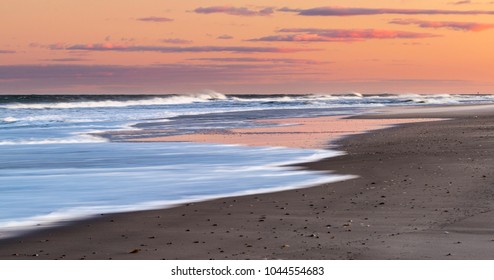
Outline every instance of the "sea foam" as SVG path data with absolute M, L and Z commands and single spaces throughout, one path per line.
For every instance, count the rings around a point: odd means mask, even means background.
M 341 152 L 328 150 L 313 150 L 259 147 L 248 147 L 237 145 L 218 145 L 183 143 L 92 143 L 88 144 L 22 145 L 0 149 L 4 161 L 0 162 L 0 230 L 4 237 L 23 230 L 36 228 L 39 223 L 45 226 L 98 214 L 171 207 L 181 203 L 200 201 L 222 197 L 278 191 L 311 186 L 320 184 L 350 179 L 354 176 L 332 174 L 328 172 L 304 170 L 283 165 L 341 155 Z

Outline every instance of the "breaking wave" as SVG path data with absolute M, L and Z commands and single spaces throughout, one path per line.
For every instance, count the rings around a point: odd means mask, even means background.
M 142 106 L 163 105 L 186 104 L 191 103 L 206 102 L 214 100 L 223 100 L 228 98 L 224 95 L 216 92 L 208 92 L 208 93 L 188 95 L 174 95 L 155 97 L 118 96 L 114 97 L 110 96 L 100 96 L 86 97 L 88 100 L 81 99 L 80 97 L 64 102 L 43 102 L 39 103 L 23 102 L 24 103 L 17 102 L 0 105 L 0 108 L 11 109 L 62 109 L 85 108 L 98 108 L 119 107 Z
M 139 106 L 159 106 L 214 102 L 220 101 L 244 103 L 248 102 L 267 103 L 288 103 L 299 102 L 306 104 L 321 102 L 329 102 L 333 104 L 348 104 L 354 102 L 364 104 L 385 102 L 387 104 L 437 104 L 463 104 L 483 102 L 492 102 L 494 97 L 487 95 L 445 94 L 431 94 L 427 95 L 417 94 L 384 94 L 366 95 L 355 92 L 336 94 L 308 94 L 304 95 L 296 94 L 278 94 L 266 95 L 250 94 L 228 95 L 212 91 L 197 94 L 149 95 L 45 95 L 21 96 L 6 96 L 0 98 L 0 109 L 66 109 L 89 108 L 111 108 Z M 15 118 L 4 118 L 1 122 L 13 122 Z
M 18 120 L 17 118 L 13 117 L 8 117 L 1 119 L 2 122 L 7 123 L 17 122 Z
M 94 143 L 109 142 L 106 139 L 90 135 L 80 135 L 76 136 L 63 138 L 58 138 L 36 139 L 30 139 L 8 140 L 0 140 L 0 146 L 7 145 L 33 145 L 56 144 L 71 144 L 90 143 Z

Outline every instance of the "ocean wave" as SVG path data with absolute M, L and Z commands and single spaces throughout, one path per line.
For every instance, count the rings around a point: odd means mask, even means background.
M 419 94 L 406 94 L 399 97 L 403 98 L 404 102 L 422 104 L 429 104 L 433 105 L 434 104 L 438 105 L 447 104 L 459 104 L 466 97 L 462 96 L 455 96 L 448 94 L 421 95 Z
M 18 122 L 33 122 L 40 121 L 59 122 L 65 122 L 69 121 L 65 116 L 61 115 L 37 115 L 35 116 L 31 116 L 19 117 L 15 118 L 15 121 Z
M 0 145 L 28 145 L 61 144 L 71 144 L 90 143 L 94 143 L 109 142 L 103 138 L 90 135 L 81 135 L 79 136 L 70 137 L 64 138 L 58 138 L 36 139 L 30 139 L 8 140 L 0 140 Z
M 301 102 L 306 103 L 324 101 L 338 102 L 340 100 L 344 101 L 353 100 L 359 100 L 374 96 L 365 96 L 361 93 L 351 92 L 353 93 L 329 94 L 318 94 L 296 95 L 298 94 L 290 95 L 269 95 L 265 96 L 261 95 L 258 96 L 254 95 L 238 95 L 231 97 L 232 100 L 242 102 Z
M 258 102 L 271 103 L 278 102 L 282 103 L 291 102 L 304 102 L 304 103 L 316 101 L 335 100 L 339 99 L 341 97 L 330 95 L 319 95 L 313 94 L 311 95 L 285 95 L 263 96 L 257 96 L 251 95 L 241 96 L 239 95 L 231 97 L 231 100 L 241 102 Z
M 0 109 L 63 109 L 86 108 L 111 108 L 139 106 L 148 106 L 175 105 L 221 101 L 246 104 L 250 102 L 254 103 L 271 104 L 279 103 L 283 105 L 287 103 L 293 103 L 310 104 L 314 102 L 326 102 L 332 104 L 347 104 L 354 103 L 360 105 L 367 103 L 375 103 L 381 100 L 387 104 L 405 104 L 409 103 L 426 104 L 437 104 L 470 103 L 480 100 L 486 102 L 492 100 L 492 98 L 484 95 L 440 94 L 416 94 L 412 93 L 402 94 L 364 94 L 356 92 L 344 93 L 318 93 L 302 95 L 300 94 L 277 94 L 267 95 L 247 94 L 227 95 L 213 91 L 196 94 L 152 95 L 131 95 L 125 96 L 121 95 L 61 96 L 44 96 L 30 99 L 18 97 L 10 97 L 7 103 L 0 103 Z
M 17 122 L 18 120 L 17 118 L 13 117 L 7 117 L 0 120 L 5 123 L 10 123 Z
M 362 98 L 365 96 L 361 93 L 355 92 L 348 92 L 350 93 L 335 94 L 332 96 L 343 97 L 355 97 Z
M 236 96 L 231 98 L 231 100 L 241 102 L 287 102 L 299 100 L 301 99 L 298 97 L 283 96 L 275 97 L 261 97 L 257 98 L 249 96 L 243 97 Z
M 215 92 L 206 92 L 208 93 L 185 95 L 173 95 L 160 97 L 136 99 L 118 100 L 113 100 L 109 98 L 105 100 L 97 101 L 82 101 L 64 102 L 42 103 L 13 103 L 0 105 L 0 108 L 9 109 L 62 109 L 85 108 L 94 108 L 117 107 L 143 106 L 158 105 L 163 105 L 186 104 L 191 103 L 206 102 L 214 100 L 224 100 L 229 98 L 222 94 Z

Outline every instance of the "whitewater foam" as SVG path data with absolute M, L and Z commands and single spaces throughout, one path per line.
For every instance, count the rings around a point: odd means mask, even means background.
M 2 238 L 17 234 L 21 231 L 56 225 L 62 222 L 85 218 L 100 214 L 143 210 L 172 207 L 179 204 L 232 196 L 279 191 L 305 187 L 353 178 L 353 176 L 331 174 L 326 172 L 303 170 L 290 166 L 279 166 L 284 164 L 297 163 L 329 156 L 336 156 L 338 152 L 279 148 L 258 148 L 235 145 L 217 145 L 186 143 L 104 143 L 100 144 L 59 145 L 55 147 L 41 145 L 5 148 L 1 152 L 9 163 L 0 163 L 0 190 L 7 190 L 0 198 L 0 233 Z
M 219 93 L 213 92 L 214 93 L 209 93 L 189 95 L 174 95 L 159 97 L 145 99 L 117 101 L 118 100 L 90 101 L 58 102 L 54 103 L 19 103 L 0 105 L 0 108 L 11 109 L 63 109 L 86 108 L 97 108 L 120 107 L 142 106 L 163 105 L 190 104 L 191 103 L 206 102 L 216 100 L 224 100 L 228 98 L 224 95 Z
M 260 102 L 264 103 L 277 102 L 296 102 L 327 101 L 334 101 L 335 105 L 340 101 L 344 103 L 347 101 L 355 101 L 364 103 L 368 100 L 380 99 L 398 103 L 405 101 L 421 104 L 447 104 L 467 102 L 470 100 L 493 100 L 492 96 L 468 95 L 434 94 L 427 95 L 419 94 L 397 94 L 365 95 L 357 92 L 336 94 L 286 95 L 226 95 L 212 91 L 204 93 L 192 94 L 153 96 L 119 96 L 115 99 L 111 96 L 102 96 L 100 100 L 91 100 L 94 96 L 78 99 L 74 99 L 70 101 L 63 101 L 49 102 L 45 100 L 45 102 L 17 102 L 0 104 L 0 108 L 7 109 L 64 109 L 87 108 L 111 108 L 143 106 L 175 105 L 221 101 L 244 102 Z
M 36 229 L 53 227 L 63 225 L 63 223 L 76 221 L 89 218 L 103 214 L 109 214 L 171 208 L 190 203 L 194 203 L 222 198 L 259 194 L 278 192 L 296 189 L 307 188 L 323 184 L 331 183 L 353 179 L 359 177 L 352 175 L 332 175 L 325 178 L 314 179 L 306 182 L 300 185 L 295 184 L 269 188 L 260 188 L 223 194 L 194 196 L 184 199 L 170 200 L 152 201 L 129 205 L 100 206 L 88 207 L 79 207 L 64 209 L 50 213 L 46 215 L 40 215 L 26 218 L 14 221 L 8 221 L 0 222 L 0 239 L 14 237 L 26 232 Z M 278 174 L 277 176 L 283 177 L 286 174 Z M 323 174 L 323 172 L 318 172 L 314 171 L 313 174 L 318 173 Z
M 0 140 L 0 145 L 35 145 L 42 144 L 40 145 L 57 144 L 70 144 L 93 143 L 98 143 L 107 142 L 109 141 L 103 138 L 91 135 L 87 135 L 80 135 L 71 137 L 61 138 L 34 139 L 30 139 L 8 140 Z
M 5 117 L 7 118 L 3 118 L 2 121 L 3 122 L 8 123 L 17 122 L 18 120 L 17 118 L 11 117 Z

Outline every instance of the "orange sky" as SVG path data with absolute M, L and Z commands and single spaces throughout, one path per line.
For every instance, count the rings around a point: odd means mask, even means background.
M 0 93 L 188 93 L 206 90 L 214 90 L 225 93 L 335 93 L 348 92 L 377 93 L 494 93 L 494 2 L 490 0 L 467 1 L 405 0 L 364 1 L 360 0 L 334 1 L 307 0 L 303 1 L 229 1 L 97 0 L 1 0 L 0 8 Z

